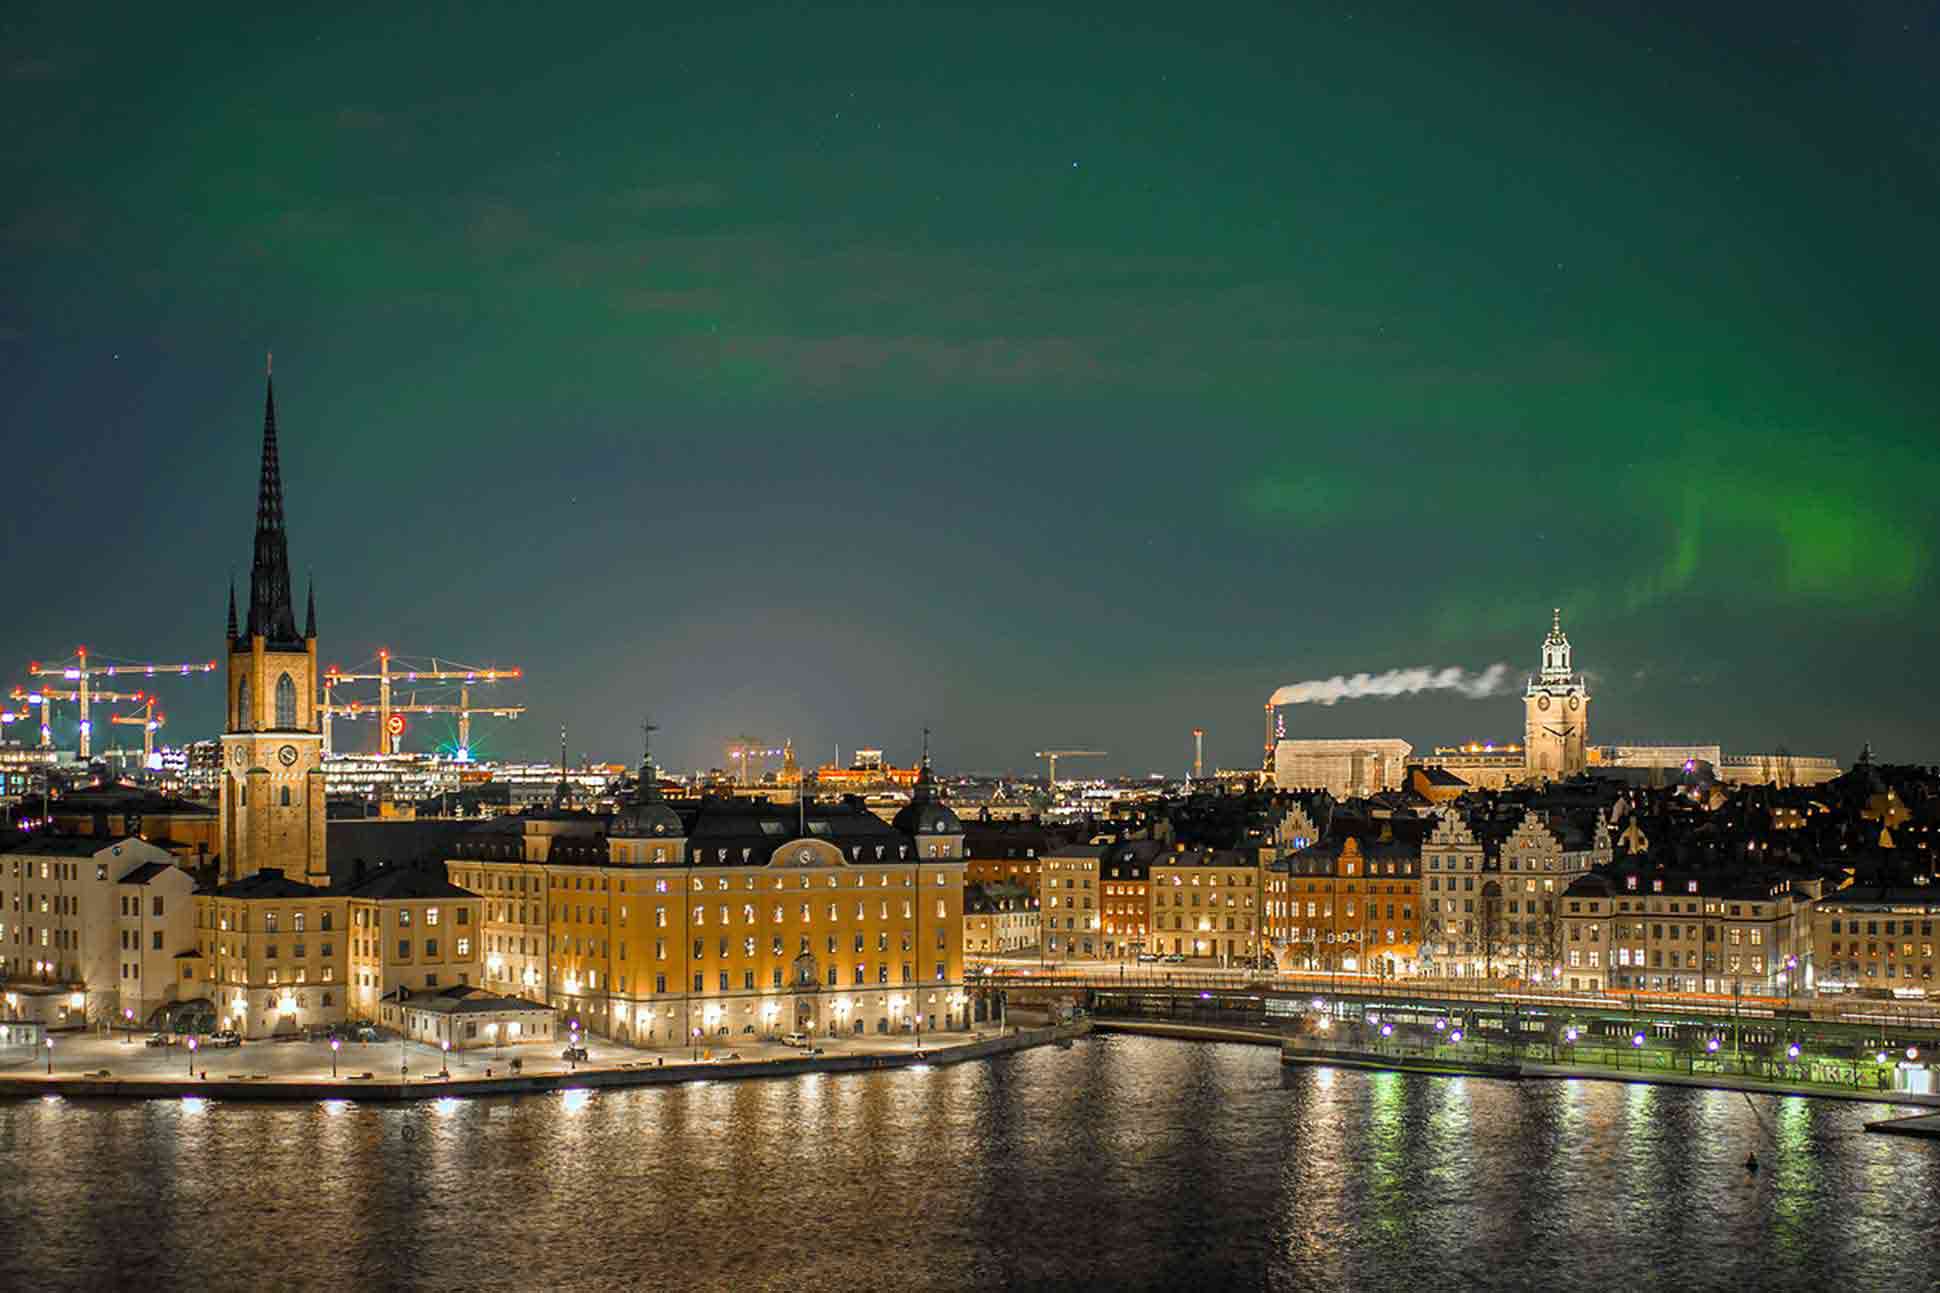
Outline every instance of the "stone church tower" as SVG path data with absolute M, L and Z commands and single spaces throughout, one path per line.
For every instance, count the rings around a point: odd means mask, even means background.
M 235 881 L 270 867 L 320 888 L 329 886 L 325 847 L 326 800 L 319 715 L 314 591 L 309 596 L 306 627 L 300 636 L 296 628 L 285 530 L 272 379 L 267 385 L 258 504 L 247 620 L 239 632 L 233 583 L 230 590 L 227 632 L 227 725 L 221 739 L 224 773 L 219 794 L 223 881 Z
M 1584 676 L 1572 672 L 1572 648 L 1560 625 L 1560 609 L 1555 610 L 1551 631 L 1542 644 L 1542 673 L 1528 682 L 1525 701 L 1525 754 L 1527 774 L 1533 779 L 1559 779 L 1584 771 L 1588 762 L 1587 721 L 1590 698 Z

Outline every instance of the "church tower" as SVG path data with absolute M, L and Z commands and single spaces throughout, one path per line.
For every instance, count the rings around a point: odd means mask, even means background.
M 267 383 L 255 539 L 247 619 L 239 631 L 233 582 L 230 590 L 227 632 L 227 726 L 221 738 L 224 772 L 219 800 L 223 881 L 235 881 L 269 867 L 320 888 L 329 886 L 325 847 L 325 785 L 318 706 L 317 641 L 313 587 L 309 595 L 305 631 L 297 633 L 285 530 L 272 377 Z
M 1584 677 L 1572 672 L 1572 648 L 1560 626 L 1560 607 L 1554 613 L 1552 628 L 1542 644 L 1542 672 L 1528 682 L 1525 701 L 1525 755 L 1527 772 L 1533 779 L 1558 779 L 1582 772 L 1588 764 L 1587 718 L 1590 699 Z

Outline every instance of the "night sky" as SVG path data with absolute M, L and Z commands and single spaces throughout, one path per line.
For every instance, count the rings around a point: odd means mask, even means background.
M 1046 743 L 1111 750 L 1081 768 L 1182 771 L 1198 724 L 1213 762 L 1255 767 L 1266 694 L 1299 678 L 1412 665 L 1530 668 L 1557 604 L 1596 694 L 1592 740 L 1720 740 L 1728 748 L 1935 759 L 1940 387 L 1932 309 L 1940 293 L 1940 21 L 1929 4 L 1481 4 L 1063 5 L 1038 10 L 791 7 L 672 20 L 669 6 L 409 6 L 285 16 L 274 7 L 11 5 L 0 23 L 0 412 L 6 467 L 4 681 L 79 644 L 128 659 L 219 655 L 227 577 L 247 582 L 265 351 L 274 350 L 293 568 L 316 573 L 325 660 L 352 667 L 377 649 L 525 666 L 525 720 L 481 727 L 484 752 L 549 758 L 564 720 L 575 752 L 632 759 L 647 710 L 671 765 L 719 764 L 728 737 L 792 738 L 808 759 L 871 744 L 909 760 L 927 723 L 944 769 L 1026 770 Z M 1521 702 L 1435 697 L 1288 709 L 1289 734 L 1517 739 Z M 219 687 L 205 678 L 161 688 L 177 741 L 216 731 Z

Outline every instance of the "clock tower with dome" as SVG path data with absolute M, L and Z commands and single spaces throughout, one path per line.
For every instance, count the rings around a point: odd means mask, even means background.
M 273 867 L 289 878 L 323 889 L 330 884 L 325 847 L 326 802 L 321 730 L 317 708 L 317 640 L 313 589 L 308 600 L 306 626 L 300 635 L 296 627 L 284 519 L 272 378 L 267 387 L 257 516 L 247 619 L 239 628 L 234 586 L 230 589 L 227 629 L 227 723 L 221 739 L 223 770 L 219 802 L 222 880 L 230 883 Z
M 1542 672 L 1528 682 L 1525 700 L 1525 766 L 1530 779 L 1545 780 L 1558 779 L 1581 773 L 1588 765 L 1587 722 L 1590 698 L 1584 676 L 1572 672 L 1572 648 L 1560 625 L 1560 607 L 1554 613 L 1551 631 L 1542 644 Z

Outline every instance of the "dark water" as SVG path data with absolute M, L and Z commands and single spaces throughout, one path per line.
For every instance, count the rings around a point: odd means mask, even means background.
M 1516 1084 L 1280 1068 L 1274 1050 L 1118 1037 L 937 1070 L 437 1103 L 408 1107 L 35 1101 L 0 1105 L 0 1289 L 109 1288 L 686 1288 L 856 1289 L 998 1287 L 1457 1289 L 1483 1287 L 1928 1289 L 1940 1282 L 1940 1145 L 1863 1134 L 1881 1106 L 1586 1083 Z M 1755 1144 L 1766 1169 L 1752 1180 L 1740 1164 Z

